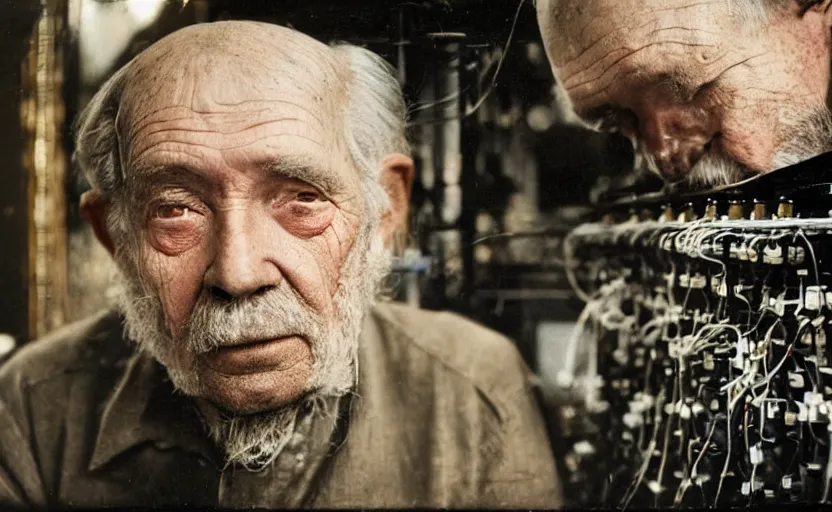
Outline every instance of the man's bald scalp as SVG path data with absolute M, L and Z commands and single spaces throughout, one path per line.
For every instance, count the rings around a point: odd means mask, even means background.
M 169 60 L 180 60 L 201 55 L 221 55 L 233 57 L 239 60 L 240 64 L 268 70 L 275 57 L 280 57 L 279 63 L 302 66 L 311 71 L 323 66 L 325 72 L 338 67 L 342 72 L 346 64 L 339 54 L 323 43 L 303 33 L 281 26 L 263 22 L 235 20 L 191 25 L 165 36 L 136 57 L 130 65 L 130 73 L 127 78 L 133 81 L 142 70 L 159 71 L 154 67 Z
M 120 103 L 123 109 L 142 107 L 158 99 L 159 90 L 172 90 L 172 81 L 186 80 L 186 75 L 219 74 L 218 90 L 227 91 L 255 86 L 265 77 L 277 84 L 292 86 L 304 91 L 313 91 L 319 96 L 323 114 L 338 119 L 337 113 L 345 108 L 347 84 L 350 79 L 349 63 L 340 53 L 307 35 L 278 25 L 251 21 L 225 21 L 213 23 L 191 25 L 166 36 L 141 53 L 128 65 L 124 79 L 127 85 Z
M 599 0 L 536 0 L 536 6 L 538 22 L 545 48 L 551 62 L 554 62 L 555 52 L 569 51 L 570 41 L 574 39 L 571 30 L 580 30 L 576 20 L 583 19 L 590 19 L 600 15 L 604 8 L 603 1 Z M 819 0 L 724 0 L 729 8 L 732 16 L 735 16 L 739 26 L 748 29 L 749 25 L 758 26 L 767 22 L 770 15 L 777 13 L 796 3 L 802 9 L 806 9 Z M 691 0 L 691 5 L 696 3 Z

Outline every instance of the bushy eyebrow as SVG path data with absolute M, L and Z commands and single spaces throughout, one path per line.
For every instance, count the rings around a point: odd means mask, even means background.
M 133 169 L 128 178 L 128 187 L 133 195 L 140 197 L 151 194 L 157 187 L 179 186 L 196 191 L 204 192 L 216 186 L 210 179 L 186 167 L 163 165 L 152 165 Z
M 324 168 L 315 162 L 306 158 L 290 156 L 284 156 L 275 158 L 262 162 L 261 167 L 268 171 L 289 179 L 294 179 L 305 182 L 320 189 L 326 195 L 331 197 L 346 189 L 347 184 L 340 174 L 332 170 Z
M 663 88 L 664 92 L 670 96 L 675 101 L 681 102 L 689 100 L 696 92 L 698 88 L 696 83 L 688 77 L 680 74 L 664 73 L 654 78 L 654 82 L 658 85 Z
M 310 159 L 292 156 L 281 156 L 255 163 L 255 166 L 281 177 L 288 179 L 299 180 L 317 188 L 324 194 L 331 197 L 344 191 L 347 186 L 345 179 L 337 172 L 327 169 Z M 219 186 L 211 178 L 184 166 L 156 165 L 138 167 L 132 170 L 133 179 L 130 180 L 137 189 L 144 190 L 163 184 L 176 184 L 206 188 Z
M 700 88 L 697 83 L 688 77 L 681 74 L 667 73 L 654 74 L 640 73 L 628 73 L 623 79 L 628 80 L 628 88 L 641 88 L 648 87 L 659 88 L 671 101 L 678 102 L 690 101 Z M 611 101 L 586 107 L 576 107 L 575 112 L 586 121 L 591 122 L 599 121 L 623 108 Z

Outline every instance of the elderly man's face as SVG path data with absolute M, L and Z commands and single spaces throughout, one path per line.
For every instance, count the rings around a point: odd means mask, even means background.
M 199 36 L 175 36 L 143 54 L 131 69 L 118 117 L 122 165 L 130 179 L 129 225 L 136 227 L 117 257 L 128 281 L 127 318 L 139 341 L 165 365 L 178 388 L 236 413 L 269 412 L 289 404 L 308 391 L 349 386 L 359 326 L 369 293 L 384 272 L 387 259 L 381 240 L 381 211 L 368 211 L 366 184 L 353 162 L 344 137 L 345 88 L 349 78 L 346 66 L 325 47 L 302 40 L 255 41 L 248 47 L 238 39 L 233 47 L 199 51 Z M 398 181 L 391 188 L 404 190 L 404 181 Z
M 324 322 L 335 322 L 333 304 L 345 259 L 355 243 L 363 211 L 359 180 L 342 137 L 341 115 L 335 110 L 344 98 L 333 98 L 333 88 L 324 87 L 324 76 L 314 76 L 312 61 L 277 80 L 270 73 L 246 74 L 227 56 L 183 62 L 181 78 L 163 84 L 154 92 L 139 78 L 124 97 L 137 90 L 123 125 L 127 149 L 125 165 L 142 184 L 143 230 L 140 265 L 147 285 L 158 292 L 173 339 L 186 337 L 189 319 L 200 299 L 216 303 L 255 300 L 279 289 L 293 290 L 305 305 Z M 252 329 L 251 338 L 223 340 L 230 344 L 194 357 L 193 366 L 211 397 L 236 410 L 256 410 L 289 402 L 301 393 L 312 372 L 313 358 L 308 334 L 277 323 L 268 327 Z
M 830 149 L 816 132 L 828 115 L 825 104 L 829 77 L 829 22 L 821 7 L 802 13 L 796 7 L 770 16 L 768 22 L 760 23 L 744 18 L 734 1 L 646 0 L 567 2 L 572 6 L 556 16 L 550 6 L 566 0 L 538 0 L 538 17 L 553 69 L 569 95 L 577 112 L 589 121 L 630 136 L 667 179 L 674 181 L 687 177 L 698 182 L 715 182 L 738 178 L 746 172 L 763 172 Z

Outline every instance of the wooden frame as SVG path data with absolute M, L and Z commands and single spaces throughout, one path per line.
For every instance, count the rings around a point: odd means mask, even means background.
M 22 70 L 22 83 L 21 122 L 25 136 L 24 165 L 28 179 L 28 339 L 36 339 L 64 323 L 68 304 L 67 281 L 66 199 L 65 184 L 68 160 L 63 143 L 65 116 L 63 93 L 65 35 L 68 29 L 69 0 L 46 0 L 42 14 L 34 30 Z

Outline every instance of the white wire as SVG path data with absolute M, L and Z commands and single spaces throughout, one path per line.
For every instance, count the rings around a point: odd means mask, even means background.
M 825 479 L 823 495 L 820 503 L 827 503 L 829 496 L 830 484 L 830 480 L 832 480 L 832 453 L 830 453 L 827 458 L 827 463 L 825 475 Z M 832 449 L 832 424 L 827 425 L 828 433 L 828 439 L 829 445 Z
M 578 266 L 572 252 L 571 234 L 564 239 L 564 249 L 565 271 L 566 275 L 571 287 L 575 293 L 583 302 L 588 303 L 594 299 L 589 295 L 580 287 L 574 274 L 574 269 Z
M 804 240 L 807 249 L 811 257 L 815 273 L 815 277 L 817 285 L 819 289 L 818 293 L 821 298 L 823 302 L 823 306 L 829 307 L 828 306 L 825 293 L 823 293 L 821 287 L 818 263 L 815 255 L 812 243 L 808 239 L 802 229 L 798 229 L 795 236 L 800 236 Z
M 744 332 L 727 318 L 718 320 L 707 308 L 708 317 L 703 319 L 698 308 L 691 328 L 685 336 L 680 328 L 673 339 L 668 339 L 678 364 L 672 391 L 676 394 L 676 382 L 688 367 L 688 357 L 714 347 L 715 351 L 730 346 L 721 341 L 720 333 L 733 330 L 738 340 L 750 341 L 747 352 L 739 357 L 744 364 L 742 373 L 719 391 L 727 394 L 727 449 L 714 500 L 715 507 L 719 504 L 722 489 L 732 461 L 732 426 L 734 416 L 743 399 L 752 402 L 762 416 L 760 420 L 760 440 L 772 441 L 764 437 L 767 407 L 781 399 L 768 398 L 774 378 L 792 356 L 797 338 L 789 344 L 784 355 L 773 368 L 769 368 L 774 330 L 783 328 L 782 319 L 778 317 L 767 329 L 761 341 L 758 334 L 768 305 L 761 302 L 759 319 Z M 603 233 L 632 234 L 631 240 L 652 229 L 656 236 L 662 235 L 661 246 L 669 239 L 675 252 L 698 256 L 701 260 L 719 265 L 721 272 L 712 276 L 727 276 L 727 267 L 724 261 L 730 254 L 718 259 L 705 254 L 704 245 L 710 239 L 716 253 L 720 240 L 730 235 L 749 251 L 757 251 L 761 243 L 770 243 L 792 235 L 802 239 L 815 273 L 815 280 L 820 288 L 819 267 L 812 243 L 804 230 L 832 230 L 832 219 L 797 219 L 773 221 L 731 221 L 657 224 L 650 222 L 638 225 L 609 225 L 583 226 L 569 236 L 580 237 Z M 673 318 L 678 313 L 673 290 L 677 273 L 676 264 L 671 261 L 671 270 L 666 287 L 658 286 L 650 293 L 633 292 L 637 315 L 646 308 L 653 316 L 637 329 L 644 346 L 654 334 L 679 321 Z M 634 317 L 625 316 L 621 310 L 619 294 L 617 303 L 609 297 L 596 303 L 601 309 L 599 319 L 604 328 L 611 330 L 632 329 Z M 653 434 L 635 479 L 628 488 L 622 500 L 625 508 L 629 505 L 640 487 L 650 466 L 650 454 L 655 451 L 662 417 L 659 412 L 656 417 Z M 698 477 L 698 466 L 710 444 L 716 428 L 714 420 L 704 445 L 690 469 L 690 477 L 683 482 L 674 499 L 676 505 L 681 504 L 688 489 Z M 832 456 L 827 463 L 827 477 L 824 488 L 823 501 L 829 500 L 829 490 L 832 485 Z M 667 450 L 667 436 L 656 482 L 661 486 Z M 747 230 L 776 228 L 775 233 L 749 236 Z M 751 474 L 752 498 L 759 463 L 754 462 Z M 752 309 L 751 300 L 737 292 L 736 297 Z M 826 294 L 821 290 L 821 305 L 828 306 Z M 644 428 L 642 424 L 638 447 L 642 447 Z M 681 307 L 683 315 L 688 304 L 686 299 Z M 690 266 L 686 271 L 689 277 L 695 273 Z M 666 424 L 665 436 L 670 432 L 671 423 Z M 656 403 L 664 401 L 663 389 Z M 801 333 L 805 328 L 805 320 L 797 330 Z M 832 447 L 832 425 L 828 436 Z M 692 455 L 688 446 L 688 464 Z M 785 231 L 796 228 L 798 232 L 792 233 Z M 750 444 L 745 430 L 746 446 Z M 702 385 L 697 398 L 701 398 Z M 689 284 L 687 298 L 692 288 Z
M 567 350 L 563 370 L 564 374 L 574 380 L 574 375 L 579 341 L 594 310 L 597 306 L 597 302 L 591 301 L 583 310 L 575 326 L 570 334 L 570 338 L 567 344 Z
M 626 509 L 640 486 L 649 465 L 653 452 L 656 448 L 656 443 L 659 430 L 659 423 L 661 419 L 661 412 L 664 405 L 664 390 L 662 390 L 657 397 L 654 415 L 654 427 L 651 440 L 645 452 L 642 454 L 643 458 L 641 469 L 625 495 L 624 504 L 621 511 Z

